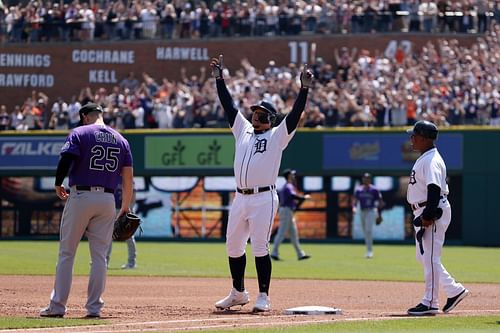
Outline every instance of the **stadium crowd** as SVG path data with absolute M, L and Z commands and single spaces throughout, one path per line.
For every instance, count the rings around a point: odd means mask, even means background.
M 441 39 L 435 44 L 429 42 L 421 50 L 405 53 L 401 47 L 383 54 L 371 54 L 366 50 L 341 48 L 334 50 L 335 63 L 328 63 L 318 56 L 311 65 L 316 77 L 315 86 L 311 89 L 303 123 L 305 127 L 370 126 L 399 126 L 410 125 L 421 119 L 431 120 L 439 126 L 458 125 L 500 125 L 499 107 L 500 103 L 500 25 L 493 24 L 492 29 L 482 36 L 470 47 L 460 46 L 456 39 Z M 181 69 L 182 80 L 174 81 L 164 78 L 160 81 L 145 73 L 138 77 L 132 72 L 109 91 L 104 86 L 94 91 L 87 87 L 67 101 L 58 98 L 53 102 L 42 92 L 33 91 L 23 104 L 9 111 L 4 105 L 0 106 L 0 129 L 30 130 L 35 129 L 66 129 L 75 127 L 79 120 L 78 109 L 90 100 L 103 105 L 105 122 L 119 129 L 144 128 L 161 128 L 226 127 L 213 80 L 207 79 L 206 68 L 202 67 L 199 75 L 186 76 L 186 69 Z M 242 59 L 240 68 L 224 75 L 238 109 L 250 113 L 249 106 L 264 98 L 270 100 L 282 111 L 290 110 L 299 88 L 299 69 L 294 63 L 279 68 L 272 60 L 263 71 L 257 70 L 248 60 Z
M 53 1 L 31 0 L 27 3 L 14 1 L 18 5 L 9 5 L 0 0 L 0 42 L 79 41 L 128 39 L 215 38 L 213 37 L 295 35 L 303 33 L 322 33 L 421 32 L 484 33 L 491 22 L 500 20 L 500 3 L 494 0 L 434 0 L 342 0 L 274 1 L 270 0 L 226 1 L 146 0 L 78 1 Z

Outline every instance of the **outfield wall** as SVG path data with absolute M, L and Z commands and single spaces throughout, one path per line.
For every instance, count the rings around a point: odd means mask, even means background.
M 316 130 L 300 129 L 284 153 L 281 169 L 292 167 L 300 171 L 301 175 L 320 176 L 358 176 L 365 171 L 381 176 L 407 176 L 418 155 L 411 151 L 408 137 L 401 128 L 381 130 L 377 129 L 362 130 L 354 129 Z M 462 197 L 453 199 L 454 210 L 458 212 L 457 219 L 462 221 L 460 234 L 464 245 L 500 245 L 500 225 L 498 221 L 498 189 L 500 185 L 500 157 L 496 152 L 497 144 L 500 140 L 500 129 L 490 128 L 457 128 L 450 130 L 442 130 L 437 144 L 447 164 L 449 175 L 454 178 L 455 193 L 462 193 Z M 123 132 L 131 144 L 134 157 L 135 174 L 141 176 L 232 176 L 232 162 L 234 154 L 234 142 L 229 130 L 203 130 L 163 131 L 153 130 L 143 131 L 136 130 Z M 34 131 L 29 133 L 7 132 L 0 133 L 0 176 L 54 176 L 59 151 L 67 132 Z

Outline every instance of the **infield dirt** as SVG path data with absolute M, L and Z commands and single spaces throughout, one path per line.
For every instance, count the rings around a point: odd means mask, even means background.
M 233 327 L 248 327 L 282 325 L 289 325 L 340 320 L 398 318 L 406 316 L 406 309 L 419 303 L 424 287 L 423 283 L 367 281 L 341 281 L 273 279 L 270 294 L 273 310 L 268 314 L 252 314 L 251 310 L 257 291 L 257 283 L 255 279 L 246 279 L 246 285 L 252 300 L 239 311 L 221 312 L 215 310 L 214 303 L 229 292 L 231 284 L 230 278 L 175 278 L 153 277 L 119 277 L 111 276 L 107 280 L 102 317 L 112 324 L 101 326 L 91 326 L 35 330 L 39 332 L 102 332 L 167 331 L 174 331 L 186 329 L 229 329 Z M 38 317 L 39 310 L 47 305 L 54 281 L 54 276 L 0 276 L 0 306 L 3 316 L 30 317 Z M 500 284 L 465 284 L 472 294 L 448 315 L 481 315 L 500 314 Z M 66 318 L 81 318 L 86 314 L 85 307 L 88 276 L 75 276 L 73 282 Z M 283 315 L 283 310 L 287 308 L 307 305 L 316 305 L 341 308 L 344 314 L 323 316 Z M 446 302 L 446 295 L 441 291 L 441 306 Z

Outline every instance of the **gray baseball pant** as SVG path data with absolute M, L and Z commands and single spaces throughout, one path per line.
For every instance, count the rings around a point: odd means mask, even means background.
M 49 306 L 52 313 L 65 313 L 72 282 L 74 260 L 78 245 L 83 235 L 87 235 L 92 265 L 88 285 L 86 309 L 89 314 L 99 314 L 104 303 L 101 296 L 105 289 L 106 273 L 106 254 L 112 239 L 113 223 L 116 216 L 114 195 L 110 193 L 72 190 L 64 208 L 60 229 L 60 241 L 59 256 L 56 271 L 54 288 L 52 292 Z

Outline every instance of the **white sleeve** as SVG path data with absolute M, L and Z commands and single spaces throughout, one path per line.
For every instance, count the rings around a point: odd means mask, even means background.
M 231 130 L 237 141 L 245 131 L 247 131 L 252 130 L 252 126 L 250 122 L 238 111 L 233 125 L 231 128 Z

